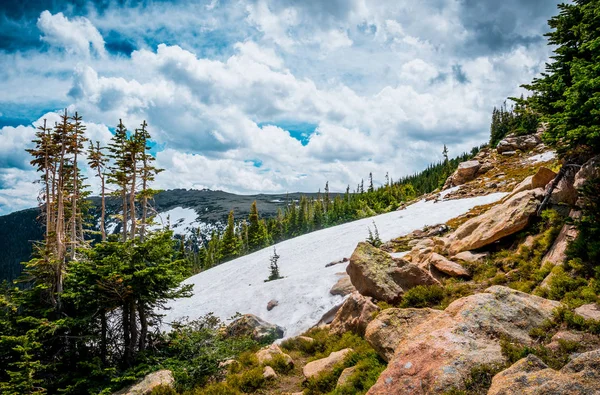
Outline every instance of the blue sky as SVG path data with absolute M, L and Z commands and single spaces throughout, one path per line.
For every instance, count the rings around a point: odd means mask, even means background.
M 36 204 L 38 186 L 32 183 L 36 178 L 24 150 L 30 146 L 35 126 L 44 118 L 52 121 L 63 107 L 83 114 L 91 137 L 105 143 L 120 117 L 131 130 L 145 119 L 156 142 L 157 163 L 166 170 L 156 179 L 158 188 L 208 188 L 240 193 L 260 193 L 319 190 L 328 180 L 333 190 L 343 190 L 373 172 L 376 181 L 382 182 L 387 171 L 395 179 L 422 169 L 429 162 L 439 160 L 445 143 L 453 156 L 487 141 L 492 107 L 500 105 L 506 97 L 522 94 L 520 86 L 540 73 L 551 52 L 542 34 L 548 30 L 546 20 L 556 12 L 556 0 L 507 1 L 473 0 L 338 0 L 74 1 L 40 0 L 30 1 L 4 0 L 0 5 L 0 131 L 0 215 Z

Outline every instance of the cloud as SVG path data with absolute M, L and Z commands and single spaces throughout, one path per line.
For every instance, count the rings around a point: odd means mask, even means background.
M 528 82 L 542 70 L 550 50 L 540 38 L 558 0 L 496 3 L 489 1 L 407 1 L 227 0 L 198 2 L 181 0 L 174 2 L 86 2 L 85 6 L 60 7 L 49 1 L 32 10 L 0 21 L 0 38 L 12 28 L 23 36 L 42 35 L 35 45 L 25 41 L 0 51 L 0 66 L 5 72 L 0 80 L 0 125 L 14 125 L 0 129 L 0 205 L 12 205 L 2 213 L 36 203 L 34 198 L 17 200 L 18 190 L 36 177 L 23 150 L 35 131 L 30 122 L 65 107 L 83 114 L 91 138 L 107 142 L 112 128 L 122 119 L 130 130 L 146 119 L 157 148 L 157 163 L 166 169 L 157 179 L 157 188 L 210 188 L 245 193 L 299 191 L 316 191 L 328 181 L 333 190 L 343 190 L 373 172 L 377 182 L 388 172 L 396 179 L 442 158 L 441 148 L 445 143 L 453 156 L 487 140 L 491 110 L 507 97 L 521 94 L 520 84 Z M 13 120 L 28 119 L 22 127 Z M 92 175 L 92 189 L 98 190 Z
M 51 45 L 61 47 L 70 52 L 87 57 L 94 53 L 101 57 L 105 57 L 106 53 L 103 37 L 92 23 L 86 17 L 75 18 L 71 20 L 64 16 L 62 12 L 53 15 L 48 11 L 43 11 L 38 18 L 37 26 L 43 34 L 40 39 Z

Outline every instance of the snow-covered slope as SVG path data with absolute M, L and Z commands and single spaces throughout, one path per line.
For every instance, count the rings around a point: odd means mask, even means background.
M 442 223 L 466 212 L 476 205 L 488 204 L 502 198 L 506 194 L 498 193 L 490 195 L 466 199 L 435 202 L 422 201 L 407 207 L 405 210 L 393 212 L 321 230 L 279 243 L 275 247 L 280 256 L 279 263 L 280 273 L 284 279 L 264 283 L 269 274 L 269 258 L 273 252 L 273 246 L 221 265 L 187 279 L 184 283 L 194 285 L 194 295 L 190 298 L 179 299 L 171 302 L 165 318 L 166 323 L 186 317 L 193 319 L 212 312 L 223 319 L 228 319 L 238 312 L 243 314 L 252 313 L 267 321 L 285 327 L 285 337 L 298 335 L 317 323 L 324 313 L 342 301 L 342 297 L 330 295 L 329 290 L 339 277 L 336 273 L 345 271 L 346 264 L 340 264 L 325 268 L 327 263 L 340 260 L 351 255 L 358 242 L 365 240 L 368 234 L 368 228 L 374 221 L 384 241 L 404 234 L 427 225 Z M 266 305 L 273 298 L 280 303 L 272 310 L 267 312 Z

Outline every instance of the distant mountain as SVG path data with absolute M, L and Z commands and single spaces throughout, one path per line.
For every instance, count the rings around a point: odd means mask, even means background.
M 238 195 L 221 191 L 176 189 L 162 192 L 155 196 L 154 207 L 159 214 L 156 222 L 165 225 L 169 223 L 176 234 L 188 234 L 192 229 L 199 228 L 207 232 L 214 228 L 219 228 L 226 222 L 229 211 L 233 209 L 237 220 L 247 217 L 252 202 L 256 201 L 261 216 L 265 218 L 275 216 L 279 207 L 283 209 L 289 200 L 298 200 L 301 195 L 316 196 L 316 194 L 297 193 L 269 195 L 265 194 L 253 195 Z M 33 208 L 16 212 L 0 217 L 0 280 L 10 280 L 19 276 L 22 270 L 21 262 L 28 261 L 31 256 L 34 243 L 42 239 L 43 235 L 43 230 L 38 219 L 39 209 Z M 90 197 L 92 206 L 90 211 L 93 217 L 93 223 L 98 224 L 100 197 Z M 109 216 L 119 212 L 119 199 L 112 198 L 107 201 L 107 211 Z M 115 219 L 108 218 L 107 223 L 107 232 L 112 233 L 119 233 L 120 226 Z

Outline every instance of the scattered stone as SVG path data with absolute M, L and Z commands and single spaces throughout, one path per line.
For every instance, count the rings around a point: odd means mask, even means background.
M 170 370 L 160 370 L 149 374 L 139 381 L 132 385 L 114 393 L 113 395 L 149 395 L 155 387 L 162 386 L 173 387 L 174 381 L 174 376 Z
M 293 366 L 294 362 L 292 358 L 287 354 L 282 351 L 278 345 L 274 343 L 260 350 L 255 354 L 260 364 L 264 364 L 270 361 L 277 356 L 281 356 L 285 360 L 287 364 Z
M 219 365 L 220 368 L 226 368 L 230 366 L 238 363 L 236 360 L 232 359 L 228 359 L 228 360 L 220 362 Z
M 591 320 L 600 321 L 600 305 L 593 303 L 589 304 L 583 305 L 575 309 L 575 313 L 580 316 L 586 320 Z
M 449 252 L 452 254 L 477 249 L 483 247 L 514 233 L 519 232 L 527 226 L 531 217 L 535 215 L 538 204 L 538 198 L 542 196 L 543 190 L 538 188 L 533 190 L 520 192 L 504 202 L 493 207 L 486 212 L 469 220 L 460 226 L 452 233 L 447 238 L 450 245 Z
M 278 301 L 273 299 L 274 300 L 270 300 L 267 305 L 267 310 L 270 311 L 275 307 L 278 306 L 279 302 Z
M 501 352 L 500 338 L 509 338 L 523 344 L 534 344 L 534 340 L 529 336 L 530 330 L 540 326 L 544 321 L 553 317 L 553 310 L 561 304 L 502 286 L 493 286 L 480 293 L 456 300 L 443 311 L 434 315 L 415 326 L 407 326 L 406 331 L 386 369 L 380 376 L 377 382 L 369 391 L 369 395 L 398 394 L 423 394 L 442 393 L 450 388 L 462 388 L 473 367 L 485 364 L 503 363 L 505 359 Z M 397 325 L 402 328 L 396 329 L 401 333 L 403 324 L 401 320 Z
M 516 155 L 516 151 L 505 151 L 501 153 L 503 154 L 501 155 L 508 156 L 512 156 Z
M 552 394 L 571 395 L 598 394 L 600 379 L 600 350 L 594 350 L 576 356 L 559 371 L 550 368 L 538 357 L 532 354 L 520 360 L 507 369 L 497 374 L 493 379 L 488 395 L 537 394 L 535 395 Z
M 585 342 L 588 336 L 585 332 L 571 331 L 559 331 L 551 338 L 551 342 L 545 346 L 547 348 L 555 351 L 560 349 L 560 341 L 564 341 L 577 343 L 581 344 Z
M 277 378 L 278 376 L 272 367 L 268 366 L 265 366 L 263 370 L 263 377 L 268 380 Z
M 444 312 L 427 308 L 420 309 L 412 308 L 401 309 L 399 308 L 390 308 L 384 310 L 374 319 L 369 324 L 365 332 L 365 339 L 385 361 L 391 360 L 397 347 L 401 341 L 406 340 L 406 336 L 411 329 L 431 318 Z
M 356 367 L 348 367 L 350 368 L 345 368 L 338 379 L 336 387 L 341 387 L 347 384 L 349 380 L 349 379 L 356 370 Z
M 279 326 L 271 324 L 252 314 L 245 314 L 230 324 L 226 329 L 226 333 L 231 336 L 245 336 L 243 335 L 251 336 L 256 341 L 260 342 L 283 338 L 284 334 L 284 329 Z
M 469 271 L 459 264 L 450 260 L 443 256 L 434 252 L 430 255 L 429 260 L 430 265 L 431 265 L 441 272 L 449 276 L 454 277 L 470 277 Z
M 346 300 L 338 311 L 331 323 L 330 330 L 330 334 L 342 334 L 348 331 L 352 331 L 360 335 L 363 335 L 368 324 L 373 318 L 374 313 L 380 310 L 378 306 L 374 303 L 370 297 L 366 297 L 357 292 L 353 292 Z
M 508 152 L 515 152 L 516 150 L 525 151 L 531 150 L 541 143 L 541 139 L 537 135 L 531 134 L 530 135 L 518 136 L 510 135 L 501 140 L 498 144 L 496 148 L 498 153 L 504 154 Z
M 316 376 L 322 372 L 331 370 L 336 364 L 343 362 L 346 356 L 353 351 L 351 348 L 347 348 L 336 352 L 332 352 L 328 357 L 317 360 L 310 362 L 304 366 L 303 371 L 304 376 L 308 379 Z
M 344 273 L 344 276 L 339 279 L 330 290 L 330 294 L 333 295 L 345 296 L 352 293 L 357 289 L 353 286 L 349 276 Z
M 470 251 L 464 251 L 455 255 L 450 259 L 455 260 L 460 260 L 471 263 L 476 263 L 485 261 L 485 260 L 489 255 L 489 253 L 474 253 Z

